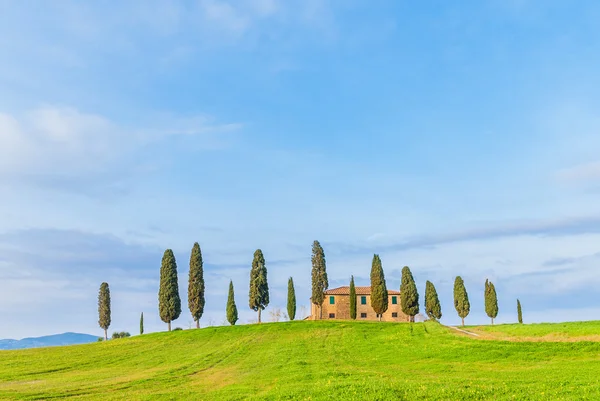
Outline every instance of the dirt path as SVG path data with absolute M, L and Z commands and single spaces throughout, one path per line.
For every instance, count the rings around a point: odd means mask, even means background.
M 463 330 L 453 326 L 444 326 L 453 329 L 460 332 L 464 334 L 471 335 L 476 337 L 480 337 L 480 335 L 475 333 L 470 332 L 465 330 Z

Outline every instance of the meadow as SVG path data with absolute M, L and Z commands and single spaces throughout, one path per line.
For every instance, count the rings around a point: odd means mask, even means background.
M 523 324 L 512 324 L 477 326 L 465 326 L 466 330 L 477 334 L 486 338 L 495 339 L 500 339 L 514 341 L 582 341 L 586 340 L 593 341 L 600 341 L 600 321 L 588 321 L 585 322 L 545 323 Z
M 151 334 L 84 345 L 0 352 L 0 399 L 38 400 L 60 398 L 102 400 L 144 400 L 148 399 L 227 400 L 255 399 L 276 400 L 484 400 L 600 400 L 600 343 L 585 338 L 599 332 L 600 322 L 568 323 L 561 325 L 502 325 L 468 328 L 478 332 L 503 333 L 515 337 L 543 337 L 557 330 L 581 337 L 582 341 L 526 341 L 484 340 L 464 335 L 433 322 L 411 324 L 406 323 L 300 321 L 223 327 L 216 327 Z

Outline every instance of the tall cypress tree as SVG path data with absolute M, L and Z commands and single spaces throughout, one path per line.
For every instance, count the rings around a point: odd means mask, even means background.
M 263 254 L 261 250 L 257 249 L 254 254 L 250 276 L 249 303 L 249 307 L 253 310 L 258 312 L 258 323 L 261 323 L 261 311 L 267 307 L 269 303 L 269 291 L 267 279 L 267 271 Z
M 523 323 L 522 312 L 521 304 L 518 298 L 517 300 L 517 307 L 518 317 L 518 321 L 521 325 Z
M 296 298 L 294 285 L 292 277 L 290 277 L 288 281 L 288 291 L 287 308 L 289 320 L 292 321 L 295 319 L 296 309 Z
M 414 318 L 419 312 L 419 297 L 416 285 L 412 274 L 408 266 L 404 266 L 402 270 L 402 274 L 400 290 L 401 306 L 403 313 L 410 317 L 410 322 L 414 322 Z
M 199 321 L 204 311 L 205 301 L 205 284 L 203 274 L 203 261 L 200 246 L 196 241 L 193 246 L 190 258 L 190 264 L 188 288 L 188 305 L 192 316 L 196 324 L 196 328 L 200 328 Z
M 384 273 L 379 255 L 375 254 L 372 261 L 372 267 L 370 276 L 371 284 L 371 296 L 370 294 L 371 305 L 381 322 L 382 314 L 386 312 L 388 308 L 388 293 L 386 285 Z
M 437 292 L 434 285 L 429 280 L 426 281 L 425 300 L 425 311 L 429 318 L 433 320 L 439 320 L 442 316 L 441 307 Z
M 232 281 L 230 281 L 228 297 L 227 305 L 226 309 L 227 319 L 231 325 L 235 325 L 238 319 L 238 313 L 235 301 L 234 293 L 234 289 Z
M 171 249 L 167 249 L 164 253 L 162 260 L 160 275 L 159 302 L 159 314 L 162 321 L 168 324 L 168 330 L 171 331 L 171 322 L 179 317 L 181 313 L 181 302 L 179 294 L 177 270 L 177 266 L 175 257 Z
M 494 318 L 496 318 L 498 313 L 498 308 L 497 295 L 493 283 L 486 279 L 485 286 L 485 291 L 484 296 L 486 313 L 491 319 L 492 326 L 494 323 Z
M 454 287 L 454 305 L 457 312 L 462 321 L 462 326 L 464 326 L 464 318 L 467 317 L 470 311 L 470 305 L 467 292 L 464 283 L 463 279 L 458 275 L 455 280 Z
M 140 322 L 140 334 L 141 336 L 144 332 L 144 323 L 143 312 L 141 313 Z
M 312 246 L 312 255 L 311 259 L 312 265 L 312 298 L 311 296 L 312 303 L 316 305 L 319 309 L 319 319 L 322 319 L 322 306 L 325 296 L 324 292 L 328 287 L 328 279 L 326 269 L 326 263 L 324 251 L 319 242 L 315 240 Z
M 350 285 L 350 318 L 354 320 L 356 319 L 357 315 L 357 299 L 355 285 L 353 276 L 351 276 Z
M 100 287 L 99 291 L 98 300 L 99 325 L 104 331 L 104 340 L 108 340 L 107 331 L 111 323 L 111 305 L 110 292 L 109 285 L 105 282 L 103 282 Z

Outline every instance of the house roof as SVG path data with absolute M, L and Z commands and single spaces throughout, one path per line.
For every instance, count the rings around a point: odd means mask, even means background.
M 325 291 L 325 295 L 350 295 L 350 286 L 343 286 L 337 288 L 329 289 Z M 370 295 L 371 291 L 370 286 L 356 286 L 356 295 Z M 388 290 L 388 295 L 400 295 L 400 292 L 396 290 Z

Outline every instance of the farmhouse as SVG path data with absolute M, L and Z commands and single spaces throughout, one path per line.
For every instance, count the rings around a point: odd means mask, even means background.
M 311 302 L 311 320 L 319 320 L 321 315 L 323 320 L 332 319 L 350 319 L 350 290 L 349 286 L 335 288 L 326 290 L 324 301 L 322 305 L 322 316 L 317 305 Z M 371 288 L 368 286 L 356 286 L 356 299 L 357 313 L 356 320 L 378 320 L 378 316 L 371 306 L 370 298 Z M 400 291 L 388 290 L 388 309 L 382 316 L 382 321 L 407 321 L 410 319 L 401 311 L 400 300 Z

